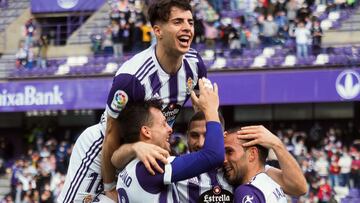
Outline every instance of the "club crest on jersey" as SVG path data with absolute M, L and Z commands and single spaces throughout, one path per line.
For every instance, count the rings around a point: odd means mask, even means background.
M 242 202 L 243 203 L 253 203 L 253 201 L 254 197 L 250 195 L 247 195 L 243 197 Z
M 85 196 L 82 202 L 83 203 L 91 203 L 93 199 L 92 196 L 93 195 L 89 195 Z
M 196 83 L 190 76 L 187 80 L 186 89 L 186 94 L 187 92 L 188 96 L 195 87 L 196 85 Z
M 115 92 L 113 100 L 111 104 L 111 107 L 113 110 L 120 111 L 124 108 L 128 101 L 128 96 L 125 91 L 121 90 L 119 90 Z
M 232 203 L 233 201 L 233 195 L 230 191 L 223 189 L 219 186 L 214 186 L 212 189 L 205 192 L 201 194 L 198 202 L 201 203 Z

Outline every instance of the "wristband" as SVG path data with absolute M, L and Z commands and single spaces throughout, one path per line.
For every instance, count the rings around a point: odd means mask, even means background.
M 114 187 L 115 189 L 116 183 L 114 182 L 110 182 L 112 183 L 104 183 L 104 191 L 109 191 L 113 189 Z

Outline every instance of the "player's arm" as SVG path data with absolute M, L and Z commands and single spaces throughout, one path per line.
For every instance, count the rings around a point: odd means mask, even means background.
M 232 202 L 242 202 L 261 203 L 265 203 L 266 201 L 264 195 L 259 189 L 252 185 L 248 184 L 244 184 L 237 187 L 234 192 L 234 201 Z
M 193 177 L 210 170 L 222 165 L 224 160 L 224 142 L 223 133 L 218 114 L 219 101 L 217 85 L 212 86 L 211 82 L 206 79 L 199 79 L 199 85 L 200 95 L 198 98 L 192 90 L 191 97 L 200 110 L 204 112 L 206 121 L 206 132 L 204 145 L 202 149 L 196 152 L 177 157 L 171 164 L 172 174 L 171 172 L 171 183 Z M 165 182 L 170 181 L 170 180 L 165 180 Z M 165 170 L 165 176 L 167 171 Z
M 115 188 L 116 185 L 115 180 L 116 169 L 115 168 L 112 164 L 110 159 L 112 155 L 112 154 L 120 145 L 120 127 L 117 123 L 116 119 L 112 118 L 113 117 L 108 116 L 106 126 L 106 135 L 103 143 L 102 152 L 101 170 L 103 179 L 105 195 L 116 201 L 117 197 L 117 194 Z
M 115 179 L 116 168 L 112 165 L 111 160 L 114 151 L 120 147 L 121 143 L 121 131 L 120 126 L 117 119 L 121 111 L 126 105 L 129 102 L 137 101 L 143 99 L 144 95 L 144 91 L 139 81 L 133 76 L 129 74 L 120 74 L 116 76 L 115 75 L 111 89 L 108 96 L 106 109 L 107 119 L 105 137 L 103 144 L 102 151 L 102 159 L 101 168 L 103 179 L 105 192 L 112 190 L 116 186 Z
M 164 172 L 162 168 L 161 168 L 156 160 L 158 160 L 165 164 L 169 163 L 166 158 L 170 156 L 168 151 L 158 146 L 151 144 L 139 141 L 139 142 L 129 144 L 125 144 L 119 147 L 113 154 L 111 160 L 112 164 L 117 168 L 121 170 L 133 159 L 136 157 L 143 162 L 147 170 L 153 175 L 155 175 L 153 168 L 160 173 Z
M 304 195 L 307 191 L 307 185 L 306 180 L 299 165 L 292 155 L 288 151 L 285 146 L 279 138 L 273 134 L 263 126 L 248 126 L 242 128 L 238 133 L 238 138 L 243 139 L 250 139 L 251 141 L 244 143 L 243 146 L 246 147 L 258 144 L 270 149 L 273 149 L 278 159 L 281 170 L 272 167 L 267 170 L 267 174 L 272 178 L 283 188 L 284 192 L 290 195 L 297 196 Z

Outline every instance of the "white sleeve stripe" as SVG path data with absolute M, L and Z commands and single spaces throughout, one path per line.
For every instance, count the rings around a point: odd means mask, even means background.
M 164 180 L 164 184 L 166 185 L 171 184 L 172 171 L 172 167 L 171 162 L 176 158 L 172 156 L 167 158 L 169 162 L 169 163 L 165 165 Z

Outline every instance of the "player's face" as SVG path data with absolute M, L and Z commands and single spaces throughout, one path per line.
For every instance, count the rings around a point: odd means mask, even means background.
M 199 150 L 203 147 L 205 138 L 206 126 L 206 121 L 204 120 L 198 120 L 200 121 L 195 121 L 191 122 L 188 132 L 188 145 L 190 152 L 198 151 Z
M 152 118 L 152 126 L 150 127 L 152 138 L 152 143 L 156 145 L 161 147 L 169 151 L 170 151 L 170 146 L 169 139 L 172 133 L 172 129 L 168 124 L 165 117 L 161 111 L 157 109 L 153 108 L 150 109 L 150 110 Z
M 242 141 L 238 140 L 236 135 L 237 134 L 233 133 L 227 135 L 224 140 L 225 148 L 225 157 L 224 166 L 225 176 L 229 183 L 234 185 L 238 185 L 243 183 L 244 174 L 246 173 L 246 162 L 247 164 L 246 156 L 246 152 L 242 146 L 241 147 Z
M 169 20 L 165 23 L 160 24 L 160 28 L 161 32 L 160 37 L 157 42 L 162 44 L 160 45 L 165 48 L 166 52 L 179 55 L 182 55 L 189 51 L 191 43 L 193 39 L 194 33 L 194 23 L 192 13 L 188 10 L 186 11 L 180 8 L 172 7 L 170 13 Z

